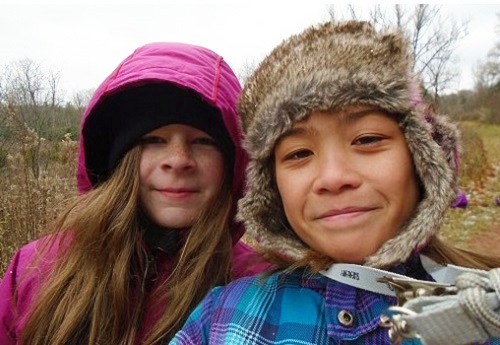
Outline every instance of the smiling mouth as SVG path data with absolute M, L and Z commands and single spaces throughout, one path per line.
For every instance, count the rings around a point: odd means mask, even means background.
M 336 219 L 353 218 L 364 215 L 374 210 L 374 208 L 368 207 L 348 207 L 348 208 L 333 210 L 327 212 L 321 215 L 318 219 L 326 219 L 324 220 L 331 219 Z
M 163 196 L 164 196 L 171 199 L 176 199 L 180 200 L 189 198 L 193 195 L 197 193 L 197 191 L 188 189 L 162 189 L 160 190 L 155 190 L 159 193 Z

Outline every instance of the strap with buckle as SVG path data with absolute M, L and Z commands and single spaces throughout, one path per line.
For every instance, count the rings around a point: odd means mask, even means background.
M 456 294 L 457 290 L 455 286 L 449 284 L 437 283 L 405 278 L 385 276 L 377 279 L 378 282 L 387 284 L 393 287 L 398 302 L 398 306 L 401 306 L 408 301 L 414 298 L 424 296 L 439 296 Z
M 353 264 L 334 264 L 327 270 L 319 272 L 336 281 L 358 288 L 373 292 L 396 297 L 399 305 L 390 307 L 381 315 L 380 326 L 389 328 L 389 337 L 392 343 L 398 344 L 405 339 L 420 339 L 424 345 L 430 345 L 447 343 L 452 344 L 465 344 L 479 340 L 484 340 L 496 335 L 500 330 L 495 312 L 483 312 L 490 317 L 486 327 L 477 321 L 483 316 L 471 317 L 470 310 L 464 311 L 464 305 L 455 282 L 457 278 L 469 275 L 476 277 L 486 277 L 489 272 L 452 265 L 440 265 L 426 256 L 420 255 L 422 266 L 426 271 L 436 282 L 424 281 L 387 271 Z M 492 292 L 488 292 L 485 297 L 483 309 L 500 311 L 499 306 L 499 297 Z M 500 268 L 495 278 L 497 289 L 500 284 Z
M 459 274 L 467 272 L 479 273 L 484 274 L 484 271 L 466 268 L 458 266 L 450 265 L 445 266 L 438 264 L 424 255 L 420 255 L 422 265 L 426 272 L 432 276 L 435 282 L 419 280 L 399 274 L 375 268 L 352 264 L 335 264 L 331 266 L 326 270 L 319 272 L 331 279 L 354 287 L 385 295 L 397 297 L 400 306 L 409 299 L 423 295 L 427 296 L 432 295 L 447 295 L 456 293 L 456 289 L 453 286 L 454 281 Z

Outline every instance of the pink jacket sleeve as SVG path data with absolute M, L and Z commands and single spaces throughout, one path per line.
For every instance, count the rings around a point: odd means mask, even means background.
M 43 265 L 48 261 L 42 260 L 36 268 L 29 267 L 37 252 L 37 247 L 41 240 L 37 240 L 29 243 L 18 250 L 12 259 L 0 283 L 0 345 L 6 345 L 17 344 L 18 337 L 22 330 L 25 323 L 28 311 L 33 297 L 33 293 L 38 291 L 41 279 Z
M 18 251 L 13 258 L 4 276 L 0 282 L 0 344 L 5 345 L 16 344 L 16 314 L 15 295 L 17 291 L 17 285 L 18 267 L 21 261 L 21 251 Z

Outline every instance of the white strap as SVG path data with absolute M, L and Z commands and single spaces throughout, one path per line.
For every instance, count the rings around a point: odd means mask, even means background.
M 398 274 L 374 268 L 372 268 L 354 264 L 335 264 L 326 270 L 319 272 L 323 275 L 333 280 L 358 288 L 373 292 L 391 296 L 396 296 L 393 288 L 387 284 L 378 282 L 377 279 L 385 277 L 408 279 L 408 277 Z
M 455 281 L 458 276 L 464 273 L 471 273 L 483 276 L 487 276 L 488 272 L 482 270 L 463 267 L 450 264 L 446 265 L 442 265 L 437 263 L 428 257 L 424 255 L 420 255 L 421 262 L 423 267 L 433 278 L 437 282 L 453 285 L 455 284 Z
M 387 284 L 378 281 L 378 279 L 387 277 L 403 279 L 408 281 L 419 282 L 419 280 L 409 277 L 384 270 L 353 264 L 334 264 L 326 270 L 319 272 L 323 275 L 333 280 L 361 289 L 390 296 L 396 296 L 394 288 Z M 436 283 L 426 281 L 425 284 L 429 286 L 447 284 L 452 285 L 459 274 L 467 272 L 472 272 L 478 274 L 487 274 L 487 272 L 479 270 L 471 269 L 453 265 L 448 265 L 444 266 L 437 263 L 424 255 L 420 255 L 423 268 L 432 276 Z

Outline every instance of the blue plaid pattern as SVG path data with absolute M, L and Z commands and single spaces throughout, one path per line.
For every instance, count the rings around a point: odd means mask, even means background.
M 381 313 L 389 306 L 395 304 L 395 298 L 376 294 L 340 283 L 318 274 L 312 275 L 302 270 L 287 274 L 275 273 L 268 278 L 258 277 L 249 277 L 240 279 L 224 287 L 216 287 L 193 312 L 182 329 L 169 344 L 254 344 L 258 345 L 279 344 L 371 344 L 390 344 L 387 329 L 378 326 Z M 339 323 L 338 314 L 343 310 L 349 312 L 353 317 L 354 323 L 348 327 Z M 406 345 L 421 344 L 418 340 L 402 342 Z M 500 340 L 493 340 L 489 344 L 500 345 Z M 416 276 L 426 275 L 421 272 Z

